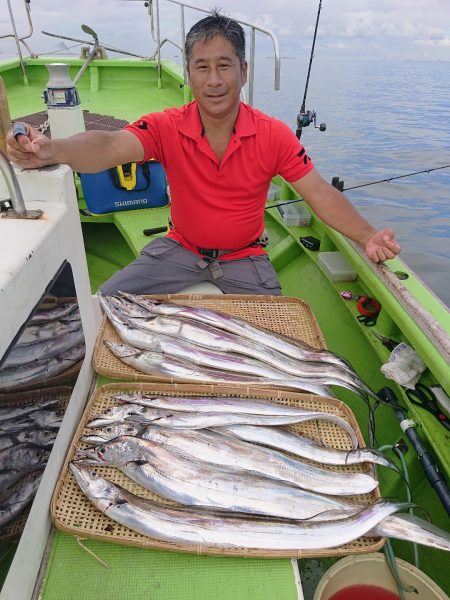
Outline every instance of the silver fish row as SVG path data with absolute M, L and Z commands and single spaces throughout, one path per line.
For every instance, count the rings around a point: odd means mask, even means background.
M 50 377 L 58 375 L 71 367 L 84 357 L 85 351 L 84 342 L 66 351 L 58 356 L 54 356 L 40 360 L 35 360 L 22 366 L 2 369 L 0 369 L 0 389 L 5 389 L 45 380 Z
M 182 449 L 154 441 L 155 435 L 150 439 L 122 436 L 95 447 L 78 451 L 75 457 L 77 463 L 116 467 L 128 477 L 143 487 L 163 497 L 187 505 L 286 518 L 309 519 L 327 511 L 355 510 L 355 504 L 349 500 L 335 495 L 349 493 L 343 481 L 350 487 L 349 475 L 364 475 L 359 473 L 346 474 L 342 477 L 338 474 L 328 472 L 320 481 L 328 480 L 327 491 L 331 491 L 334 495 L 325 495 L 305 488 L 311 483 L 310 469 L 303 469 L 301 465 L 295 468 L 290 464 L 289 478 L 295 477 L 298 484 L 302 480 L 306 487 L 300 487 L 285 481 L 284 464 L 274 465 L 268 477 L 257 472 L 250 472 L 231 463 L 229 450 L 224 449 L 222 465 L 209 460 L 209 447 L 203 443 L 206 458 L 202 460 L 196 455 L 186 453 L 187 443 L 182 444 Z M 259 453 L 254 449 L 254 461 L 248 460 L 246 466 L 252 465 L 253 470 Z M 376 482 L 368 476 L 370 489 L 374 488 Z M 336 474 L 335 485 L 331 484 Z M 318 478 L 314 469 L 314 476 Z
M 137 496 L 100 476 L 95 470 L 71 463 L 70 469 L 82 491 L 97 509 L 113 520 L 151 538 L 173 543 L 194 545 L 204 547 L 292 551 L 294 556 L 300 550 L 313 550 L 336 547 L 352 541 L 363 535 L 377 535 L 380 526 L 394 535 L 400 531 L 403 536 L 405 531 L 413 530 L 412 540 L 445 550 L 450 551 L 450 537 L 440 530 L 429 528 L 421 529 L 420 520 L 416 519 L 415 529 L 402 521 L 402 517 L 393 514 L 411 505 L 403 503 L 378 502 L 347 518 L 331 521 L 310 521 L 305 523 L 289 521 L 253 519 L 231 515 L 219 515 L 215 512 L 201 511 L 184 507 L 168 507 Z
M 95 428 L 102 427 L 111 423 L 124 420 L 132 420 L 140 422 L 154 423 L 158 425 L 179 428 L 201 429 L 239 424 L 262 425 L 280 425 L 291 424 L 314 420 L 322 420 L 338 426 L 349 435 L 353 448 L 357 447 L 358 442 L 354 431 L 349 423 L 341 417 L 327 412 L 310 410 L 274 404 L 251 402 L 241 399 L 241 406 L 239 411 L 220 411 L 224 404 L 215 397 L 210 398 L 208 404 L 204 403 L 204 408 L 210 410 L 199 410 L 200 403 L 194 403 L 188 411 L 189 403 L 181 403 L 183 399 L 170 397 L 165 401 L 161 397 L 159 404 L 166 407 L 161 408 L 156 404 L 152 406 L 129 403 L 110 407 L 87 423 L 87 428 Z M 216 400 L 218 405 L 213 406 Z
M 104 297 L 100 295 L 99 299 L 110 321 L 123 341 L 130 346 L 169 355 L 179 360 L 193 361 L 202 367 L 214 367 L 277 380 L 287 378 L 298 381 L 296 386 L 290 381 L 290 386 L 300 389 L 300 382 L 305 390 L 322 395 L 330 395 L 329 384 L 344 387 L 364 397 L 373 394 L 348 365 L 327 362 L 326 357 L 333 353 L 317 351 L 302 357 L 281 352 L 274 344 L 267 345 L 270 332 L 264 330 L 262 339 L 249 339 L 234 332 L 226 331 L 209 323 L 196 321 L 183 316 L 171 317 L 155 314 L 124 298 Z M 291 340 L 287 337 L 288 349 L 292 347 Z M 273 340 L 282 339 L 276 333 Z M 217 313 L 219 319 L 226 316 Z M 155 305 L 159 308 L 165 304 Z

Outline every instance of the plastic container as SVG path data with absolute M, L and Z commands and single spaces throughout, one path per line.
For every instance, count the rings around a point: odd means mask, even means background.
M 295 202 L 295 203 L 283 205 L 278 207 L 277 208 L 281 216 L 284 223 L 289 226 L 309 226 L 311 215 L 302 202 Z
M 354 281 L 357 276 L 356 272 L 342 254 L 336 251 L 337 252 L 321 252 L 318 256 L 318 260 L 333 282 L 348 281 Z
M 280 186 L 273 183 L 271 183 L 269 189 L 267 197 L 267 200 L 272 201 L 274 201 L 279 200 L 281 187 Z
M 328 600 L 337 592 L 353 585 L 361 584 L 377 586 L 398 594 L 395 581 L 386 562 L 383 554 L 374 553 L 357 556 L 350 556 L 335 563 L 324 575 L 320 581 L 312 600 Z M 404 585 L 413 587 L 417 592 L 404 592 L 405 600 L 448 600 L 448 597 L 441 588 L 434 583 L 428 576 L 411 564 L 401 559 L 396 559 L 397 565 L 400 577 Z

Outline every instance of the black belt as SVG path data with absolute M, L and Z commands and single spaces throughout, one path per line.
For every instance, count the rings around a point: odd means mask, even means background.
M 233 250 L 227 251 L 216 249 L 212 249 L 198 248 L 198 251 L 204 256 L 211 259 L 216 259 L 222 255 L 228 253 L 233 252 Z
M 232 250 L 209 249 L 203 248 L 198 248 L 198 251 L 204 256 L 213 260 L 214 260 L 225 254 L 239 251 L 249 247 L 254 247 L 259 246 L 263 247 L 267 246 L 268 242 L 268 238 L 266 233 L 264 233 L 251 243 L 241 248 Z

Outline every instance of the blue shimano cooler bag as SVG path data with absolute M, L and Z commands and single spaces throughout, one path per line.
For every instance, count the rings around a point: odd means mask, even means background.
M 96 173 L 79 173 L 84 196 L 88 210 L 92 214 L 97 215 L 127 210 L 161 207 L 168 205 L 167 183 L 165 173 L 162 165 L 155 161 L 149 161 L 142 164 L 130 163 Z

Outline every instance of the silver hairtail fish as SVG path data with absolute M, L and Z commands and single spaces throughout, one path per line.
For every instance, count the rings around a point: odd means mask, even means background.
M 194 362 L 199 365 L 278 379 L 309 379 L 322 386 L 322 395 L 331 395 L 328 385 L 343 387 L 365 398 L 367 391 L 356 376 L 334 365 L 311 361 L 303 361 L 289 357 L 273 349 L 203 323 L 154 315 L 137 305 L 132 305 L 132 314 L 141 316 L 129 317 L 128 302 L 114 297 L 106 298 L 100 295 L 100 302 L 111 323 L 125 344 L 141 349 L 170 355 L 175 358 Z M 125 305 L 125 313 L 121 308 Z
M 75 457 L 80 463 L 110 466 L 115 466 L 135 482 L 161 496 L 187 505 L 200 506 L 246 513 L 269 515 L 285 518 L 310 519 L 326 511 L 341 510 L 358 510 L 358 506 L 348 500 L 334 496 L 327 496 L 296 487 L 285 482 L 250 473 L 231 467 L 226 468 L 184 455 L 173 449 L 152 441 L 128 436 L 121 436 L 98 446 L 78 451 Z
M 317 521 L 299 522 L 276 520 L 257 520 L 229 515 L 220 516 L 216 513 L 201 512 L 186 508 L 170 507 L 139 497 L 100 476 L 95 469 L 82 467 L 71 462 L 70 469 L 81 489 L 95 507 L 113 520 L 143 535 L 156 539 L 179 544 L 192 544 L 209 547 L 292 551 L 296 557 L 299 550 L 310 550 L 337 547 L 350 542 L 365 534 L 388 516 L 411 506 L 404 503 L 379 502 L 369 506 L 350 517 L 332 521 Z

